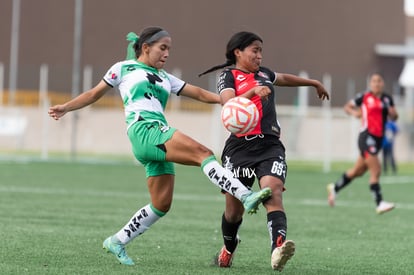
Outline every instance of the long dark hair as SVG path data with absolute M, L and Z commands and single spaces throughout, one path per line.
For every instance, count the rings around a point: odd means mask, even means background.
M 220 65 L 217 65 L 213 67 L 198 75 L 199 77 L 201 76 L 217 70 L 231 65 L 236 64 L 236 57 L 234 53 L 234 50 L 238 49 L 242 51 L 247 47 L 257 40 L 263 43 L 263 40 L 257 35 L 253 33 L 242 31 L 244 32 L 239 32 L 233 35 L 227 43 L 225 57 L 226 55 L 226 62 Z

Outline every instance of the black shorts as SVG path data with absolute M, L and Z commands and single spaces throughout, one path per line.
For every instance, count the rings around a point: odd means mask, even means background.
M 236 178 L 237 178 L 245 185 L 250 188 L 253 184 L 256 177 L 259 181 L 262 176 L 270 175 L 280 179 L 284 184 L 287 176 L 287 165 L 285 159 L 285 148 L 278 137 L 269 135 L 257 135 L 238 138 L 234 136 L 230 136 L 227 140 L 224 147 L 221 160 L 224 167 L 232 171 Z
M 382 147 L 383 139 L 382 137 L 378 137 L 370 134 L 367 130 L 365 130 L 359 134 L 358 143 L 359 148 L 361 156 L 364 158 L 369 154 L 372 155 L 377 155 L 380 151 Z

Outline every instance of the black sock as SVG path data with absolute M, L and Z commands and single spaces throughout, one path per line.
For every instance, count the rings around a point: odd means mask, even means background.
M 345 172 L 336 182 L 335 185 L 335 192 L 337 192 L 343 188 L 347 185 L 353 180 L 349 178 L 346 174 Z
M 268 229 L 271 237 L 271 251 L 272 251 L 277 247 L 281 246 L 285 240 L 286 239 L 287 223 L 287 219 L 285 213 L 282 211 L 274 211 L 267 214 L 268 225 Z
M 373 194 L 377 207 L 382 200 L 382 198 L 381 189 L 379 183 L 374 183 L 370 184 L 370 190 Z
M 238 243 L 237 236 L 238 230 L 240 226 L 242 223 L 242 218 L 239 222 L 235 223 L 230 223 L 225 219 L 225 215 L 223 213 L 222 218 L 222 226 L 221 224 L 222 230 L 223 240 L 227 250 L 231 253 L 233 253 L 237 246 L 237 241 Z

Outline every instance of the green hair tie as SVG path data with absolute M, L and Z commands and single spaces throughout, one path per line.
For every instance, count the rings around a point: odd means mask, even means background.
M 135 60 L 136 58 L 136 54 L 134 48 L 134 44 L 138 42 L 139 38 L 139 36 L 133 32 L 127 33 L 126 40 L 130 42 L 129 43 L 127 49 L 126 61 L 127 60 Z

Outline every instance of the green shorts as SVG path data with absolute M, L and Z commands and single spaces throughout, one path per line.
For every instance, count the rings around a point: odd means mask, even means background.
M 129 127 L 128 132 L 128 136 L 132 145 L 132 150 L 135 157 L 138 161 L 144 165 L 147 177 L 169 174 L 175 175 L 174 163 L 165 161 L 166 155 L 165 143 L 170 139 L 176 130 L 176 129 L 162 124 L 156 121 L 138 121 Z

